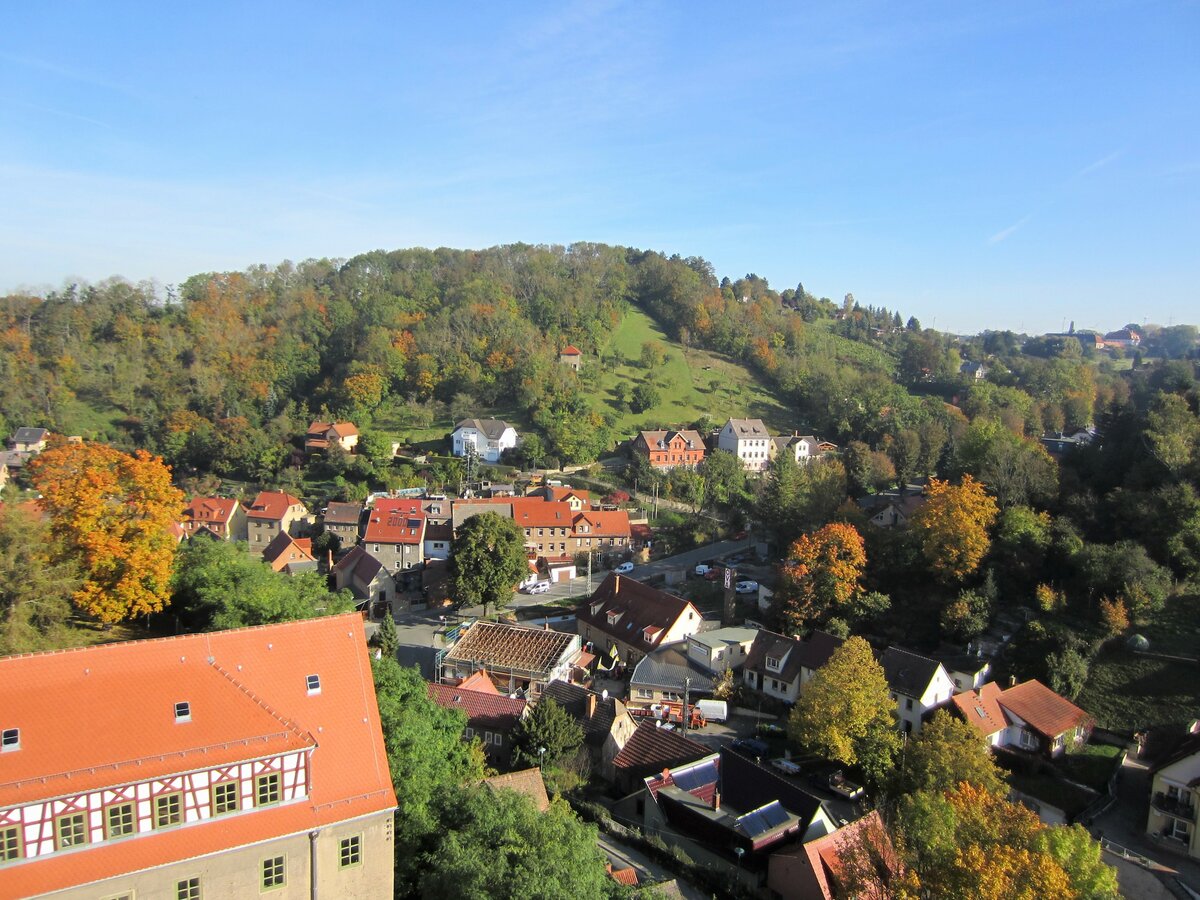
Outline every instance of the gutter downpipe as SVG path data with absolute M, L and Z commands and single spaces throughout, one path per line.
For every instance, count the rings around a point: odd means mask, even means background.
M 317 840 L 321 831 L 318 829 L 309 832 L 310 846 L 310 894 L 311 900 L 318 900 L 318 889 L 317 846 Z

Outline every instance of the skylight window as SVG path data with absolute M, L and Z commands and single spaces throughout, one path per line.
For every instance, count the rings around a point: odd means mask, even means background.
M 20 732 L 19 728 L 12 728 L 3 730 L 0 740 L 0 751 L 4 752 L 13 751 L 20 749 Z
M 317 674 L 309 674 L 306 679 L 307 693 L 310 695 L 321 693 L 321 687 L 320 676 Z
M 175 703 L 174 707 L 175 719 L 177 723 L 190 722 L 191 718 L 190 702 L 184 701 Z

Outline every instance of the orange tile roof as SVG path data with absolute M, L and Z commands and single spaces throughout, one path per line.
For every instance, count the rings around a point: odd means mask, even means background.
M 238 501 L 231 498 L 205 497 L 195 497 L 183 511 L 183 518 L 201 522 L 217 522 L 228 523 L 237 509 Z
M 997 699 L 1003 709 L 1018 716 L 1034 729 L 1047 737 L 1053 738 L 1076 727 L 1088 717 L 1085 712 L 1035 679 L 1031 679 L 1001 692 Z
M 633 887 L 639 887 L 639 882 L 636 869 L 632 867 L 628 867 L 621 869 L 613 869 L 610 864 L 609 873 L 614 881 L 626 886 Z
M 578 514 L 575 519 L 576 528 L 580 522 L 587 522 L 590 526 L 590 535 L 618 536 L 627 538 L 631 536 L 631 527 L 627 511 L 623 510 L 610 511 L 592 510 L 586 510 Z
M 440 706 L 450 709 L 461 709 L 466 715 L 470 726 L 474 728 L 491 728 L 506 732 L 514 728 L 525 712 L 527 701 L 522 699 L 512 699 L 495 691 L 489 692 L 465 689 L 460 686 L 429 683 L 427 687 L 430 698 Z
M 386 499 L 379 500 L 370 512 L 363 538 L 364 542 L 374 542 L 396 544 L 422 544 L 425 533 L 425 514 L 419 508 L 419 501 Z
M 568 345 L 562 350 L 560 355 L 573 356 L 581 355 L 581 351 L 573 345 Z
M 458 687 L 462 689 L 499 695 L 500 692 L 485 670 L 481 669 L 459 681 Z
M 558 527 L 573 528 L 573 518 L 575 514 L 565 502 L 551 501 L 538 498 L 507 498 L 512 506 L 514 520 L 519 527 Z
M 308 562 L 315 562 L 315 558 L 312 553 L 312 541 L 308 538 L 294 538 L 285 532 L 280 532 L 262 551 L 262 558 L 277 571 L 291 563 Z
M 987 737 L 1005 728 L 1007 724 L 1002 710 L 997 700 L 1001 692 L 999 686 L 990 681 L 977 691 L 968 691 L 952 696 L 951 701 L 962 717 L 966 721 Z
M 93 844 L 78 852 L 49 855 L 0 868 L 0 897 L 41 894 L 199 856 L 393 808 L 396 804 L 383 742 L 361 618 L 354 613 L 293 623 L 0 658 L 0 702 L 5 728 L 20 728 L 21 749 L 5 753 L 0 771 L 0 807 L 9 807 L 294 751 L 310 753 L 310 793 L 307 798 L 275 807 L 115 842 Z M 175 723 L 174 703 L 188 701 L 192 721 Z M 321 692 L 308 695 L 306 676 L 320 675 Z
M 301 500 L 287 493 L 277 492 L 261 491 L 246 511 L 249 518 L 279 521 L 284 517 L 291 506 L 296 505 L 304 506 Z
M 541 772 L 540 767 L 533 767 L 528 769 L 494 776 L 483 780 L 482 784 L 492 790 L 510 790 L 524 795 L 530 798 L 539 812 L 547 812 L 550 807 L 550 802 Z

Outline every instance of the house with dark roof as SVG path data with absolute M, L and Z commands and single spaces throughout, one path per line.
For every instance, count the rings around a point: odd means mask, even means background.
M 904 490 L 884 492 L 861 498 L 856 503 L 868 517 L 870 524 L 882 528 L 903 527 L 907 525 L 913 516 L 925 503 L 926 499 L 920 488 L 905 488 Z
M 453 456 L 463 457 L 472 452 L 483 462 L 494 463 L 500 462 L 502 453 L 517 446 L 518 436 L 515 428 L 502 420 L 490 419 L 464 419 L 458 423 L 451 435 Z
M 756 635 L 742 670 L 742 680 L 748 687 L 785 702 L 794 703 L 798 698 L 802 688 L 842 644 L 842 639 L 821 631 L 814 631 L 808 639 L 791 638 L 771 631 L 761 630 Z
M 664 471 L 668 471 L 679 466 L 695 467 L 704 461 L 707 449 L 703 439 L 699 433 L 693 430 L 652 430 L 639 432 L 630 445 L 632 453 L 645 459 L 651 468 Z
M 371 619 L 378 620 L 389 614 L 398 596 L 394 578 L 385 565 L 370 553 L 363 544 L 356 546 L 335 564 L 332 570 L 337 590 L 349 589 L 355 598 L 360 601 L 360 607 L 368 608 Z
M 976 691 L 957 693 L 951 700 L 953 711 L 978 730 L 990 747 L 1016 749 L 1050 758 L 1061 755 L 1068 749 L 1086 740 L 1091 720 L 1084 711 L 1036 680 L 1030 680 L 1004 690 L 991 681 Z
M 575 613 L 577 630 L 583 641 L 594 646 L 598 654 L 612 656 L 614 649 L 621 663 L 627 666 L 635 665 L 647 654 L 663 647 L 682 642 L 689 635 L 700 631 L 703 616 L 690 601 L 649 586 L 628 577 L 610 573 L 591 598 L 582 602 Z
M 258 555 L 279 533 L 284 532 L 297 536 L 304 536 L 315 519 L 301 500 L 285 492 L 261 491 L 246 509 L 248 549 Z
M 888 647 L 879 660 L 889 687 L 891 697 L 897 706 L 898 727 L 902 732 L 915 735 L 919 733 L 924 720 L 932 711 L 949 703 L 955 691 L 955 686 L 944 666 L 936 660 L 895 647 Z
M 17 452 L 32 455 L 39 453 L 45 449 L 49 433 L 46 428 L 36 427 L 18 427 L 9 440 L 10 449 Z
M 618 804 L 617 815 L 641 812 L 642 830 L 681 848 L 700 863 L 719 866 L 733 873 L 745 873 L 756 885 L 764 880 L 771 854 L 791 844 L 816 839 L 835 830 L 836 824 L 819 799 L 787 779 L 725 747 L 719 752 L 685 765 L 668 768 L 644 779 L 642 789 Z
M 262 550 L 262 559 L 276 572 L 293 575 L 303 572 L 318 572 L 317 562 L 312 552 L 312 543 L 310 538 L 296 538 L 286 533 L 280 533 Z
M 664 770 L 696 761 L 710 754 L 710 748 L 688 737 L 679 731 L 662 727 L 661 722 L 643 719 L 621 751 L 613 760 L 614 782 L 620 794 L 628 794 L 636 790 L 640 782 L 647 777 Z
M 774 451 L 774 446 L 769 432 L 761 419 L 741 419 L 729 418 L 720 431 L 717 440 L 717 449 L 730 453 L 739 459 L 747 472 L 761 472 L 768 467 Z
M 1171 753 L 1151 768 L 1151 792 L 1146 832 L 1149 837 L 1176 851 L 1200 859 L 1200 817 L 1196 814 L 1200 808 L 1200 722 L 1193 720 L 1188 727 L 1188 732 Z
M 194 497 L 184 509 L 180 524 L 185 536 L 191 537 L 202 531 L 222 540 L 247 540 L 247 520 L 245 510 L 237 500 L 230 498 L 208 497 Z
M 569 681 L 572 669 L 581 652 L 580 637 L 556 631 L 479 620 L 455 631 L 440 655 L 439 668 L 441 680 L 455 682 L 485 668 L 506 694 L 519 693 L 531 699 L 538 697 L 549 683 L 560 680 Z
M 334 502 L 328 504 L 321 517 L 325 531 L 335 535 L 340 539 L 342 550 L 348 550 L 358 543 L 361 532 L 364 509 L 364 504 L 357 502 Z
M 802 435 L 794 431 L 791 435 L 772 436 L 772 460 L 781 453 L 789 454 L 798 465 L 806 465 L 827 455 L 836 452 L 837 446 L 827 441 L 823 441 L 812 435 Z
M 681 720 L 685 695 L 692 706 L 699 699 L 711 697 L 715 686 L 712 674 L 703 669 L 676 647 L 669 647 L 648 654 L 639 661 L 631 674 L 629 687 L 630 707 L 643 713 L 657 707 L 664 714 L 658 717 L 678 716 Z
M 985 379 L 990 370 L 981 362 L 966 361 L 962 363 L 960 367 L 960 374 L 969 379 L 977 381 Z
M 547 684 L 537 702 L 543 702 L 549 698 L 559 704 L 582 728 L 586 748 L 594 771 L 610 783 L 614 776 L 613 761 L 626 745 L 637 728 L 624 703 L 604 693 L 598 693 L 565 681 L 555 681 Z
M 280 887 L 282 896 L 380 897 L 393 894 L 395 794 L 390 776 L 362 622 L 354 613 L 265 626 L 0 658 L 0 850 L 0 897 L 254 897 Z
M 740 670 L 746 661 L 754 641 L 759 633 L 758 629 L 738 626 L 721 628 L 689 635 L 686 639 L 685 653 L 690 661 L 712 674 L 721 675 L 728 669 Z
M 511 764 L 513 751 L 512 734 L 517 725 L 527 714 L 529 707 L 525 699 L 511 698 L 496 691 L 482 691 L 446 684 L 427 684 L 430 698 L 444 708 L 462 710 L 467 717 L 467 726 L 463 738 L 469 741 L 477 736 L 491 765 L 505 769 Z

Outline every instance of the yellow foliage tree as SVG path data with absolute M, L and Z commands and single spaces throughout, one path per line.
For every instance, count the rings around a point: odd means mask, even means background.
M 83 573 L 83 583 L 72 597 L 77 607 L 106 624 L 161 610 L 169 600 L 172 564 L 177 543 L 171 529 L 180 517 L 184 496 L 172 483 L 170 469 L 158 458 L 141 449 L 130 456 L 102 443 L 61 443 L 44 451 L 30 463 L 33 485 L 42 495 L 42 503 L 50 517 L 52 532 L 63 541 L 63 552 L 76 559 Z
M 911 527 L 918 536 L 924 557 L 934 575 L 946 583 L 959 582 L 976 571 L 991 545 L 988 530 L 997 518 L 998 508 L 996 501 L 985 492 L 984 485 L 965 474 L 960 485 L 956 485 L 937 479 L 931 479 L 926 494 L 926 502 L 911 519 Z
M 812 621 L 849 602 L 860 590 L 860 581 L 867 561 L 864 540 L 852 524 L 831 523 L 808 535 L 803 535 L 791 545 L 776 594 L 785 627 L 794 632 L 801 631 Z

